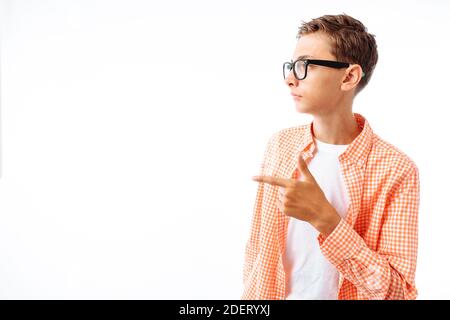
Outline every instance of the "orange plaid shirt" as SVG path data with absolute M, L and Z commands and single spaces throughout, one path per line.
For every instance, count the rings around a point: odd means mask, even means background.
M 419 181 L 418 168 L 410 158 L 396 147 L 384 141 L 372 131 L 367 120 L 361 114 L 353 113 L 361 132 L 339 157 L 339 161 L 349 197 L 349 205 L 346 217 L 336 227 L 328 237 L 319 234 L 317 238 L 322 253 L 339 270 L 339 286 L 338 299 L 414 299 L 418 296 L 414 281 L 417 258 L 418 237 Z M 289 217 L 277 208 L 278 187 L 265 183 L 258 183 L 256 198 L 251 223 L 250 236 L 245 247 L 245 260 L 243 269 L 244 291 L 241 299 L 280 300 L 286 297 L 286 278 L 282 258 L 285 248 Z M 312 121 L 311 123 L 281 130 L 272 136 L 267 145 L 259 174 L 286 178 L 297 179 L 297 157 L 301 154 L 306 162 L 312 157 L 315 146 L 312 137 Z

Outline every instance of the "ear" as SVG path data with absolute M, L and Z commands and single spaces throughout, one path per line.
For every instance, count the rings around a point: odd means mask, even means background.
M 341 90 L 345 91 L 349 91 L 356 87 L 361 80 L 363 76 L 363 71 L 360 65 L 356 64 L 351 64 L 345 71 L 345 73 L 342 79 L 341 88 Z

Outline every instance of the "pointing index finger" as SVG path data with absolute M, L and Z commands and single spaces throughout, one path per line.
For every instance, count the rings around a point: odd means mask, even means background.
M 269 184 L 283 187 L 287 187 L 290 185 L 289 181 L 290 183 L 289 179 L 280 178 L 269 176 L 254 176 L 251 178 L 255 181 L 266 183 L 270 183 Z

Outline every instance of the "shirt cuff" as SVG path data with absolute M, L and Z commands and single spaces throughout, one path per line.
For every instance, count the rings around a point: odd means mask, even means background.
M 360 251 L 364 243 L 364 241 L 360 235 L 342 218 L 339 223 L 331 233 L 326 237 L 321 234 L 319 234 L 317 238 L 321 250 L 324 255 L 333 265 L 338 266 L 342 264 L 346 260 L 351 258 Z

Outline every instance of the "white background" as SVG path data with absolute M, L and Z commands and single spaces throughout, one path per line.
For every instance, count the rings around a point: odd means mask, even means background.
M 257 184 L 250 177 L 257 173 L 268 138 L 280 129 L 310 122 L 310 115 L 298 114 L 282 78 L 282 62 L 292 58 L 299 23 L 326 14 L 347 13 L 362 21 L 377 38 L 379 61 L 370 83 L 355 100 L 353 110 L 365 116 L 376 133 L 408 154 L 419 167 L 421 188 L 419 252 L 416 280 L 420 299 L 450 299 L 449 218 L 448 189 L 450 159 L 448 150 L 449 108 L 448 98 L 450 9 L 448 1 L 149 1 L 78 0 L 14 1 L 1 0 L 1 117 L 0 237 L 0 299 L 239 299 L 242 292 L 242 268 Z

